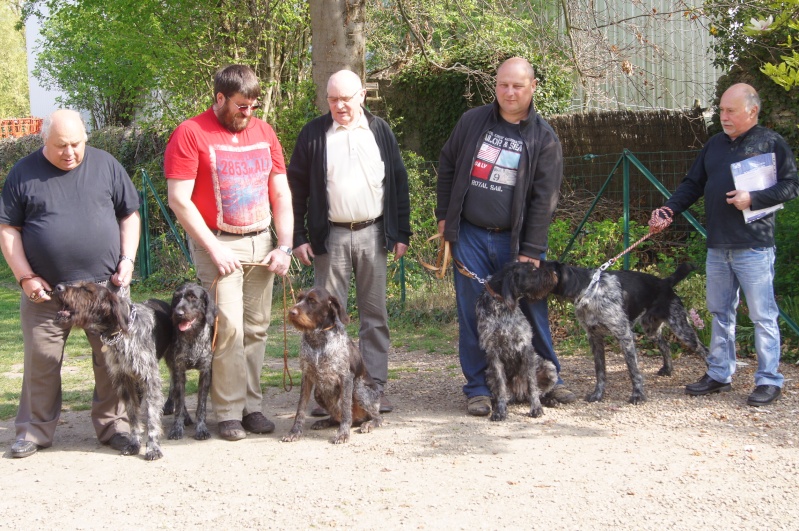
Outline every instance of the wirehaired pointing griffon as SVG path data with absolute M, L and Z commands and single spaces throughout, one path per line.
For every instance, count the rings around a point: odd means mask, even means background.
M 166 302 L 151 299 L 142 304 L 132 303 L 125 297 L 117 295 L 104 286 L 89 281 L 72 285 L 58 284 L 54 290 L 64 306 L 56 318 L 62 322 L 70 322 L 75 326 L 98 335 L 102 342 L 107 369 L 116 392 L 125 404 L 131 428 L 130 444 L 121 451 L 122 455 L 138 455 L 141 445 L 142 415 L 146 410 L 147 420 L 147 439 L 145 460 L 156 460 L 163 456 L 159 443 L 161 432 L 161 415 L 164 401 L 158 361 L 171 343 L 173 331 L 169 306 Z
M 532 327 L 519 306 L 519 299 L 537 300 L 544 299 L 555 285 L 554 278 L 535 274 L 535 265 L 525 262 L 508 262 L 501 271 L 485 281 L 485 290 L 478 299 L 476 307 L 477 324 L 480 346 L 486 351 L 488 367 L 486 373 L 487 383 L 492 395 L 492 421 L 506 420 L 508 402 L 530 402 L 530 416 L 535 418 L 544 414 L 540 398 L 551 390 L 557 382 L 557 372 L 554 364 L 535 353 L 532 344 Z
M 553 261 L 542 261 L 538 270 L 538 275 L 557 278 L 557 284 L 551 292 L 573 302 L 576 317 L 587 333 L 594 360 L 597 380 L 595 390 L 586 397 L 588 403 L 603 399 L 606 384 L 605 335 L 611 335 L 616 338 L 623 353 L 632 383 L 632 394 L 629 400 L 633 405 L 646 401 L 642 375 L 639 371 L 633 329 L 634 323 L 640 323 L 644 331 L 658 346 L 663 359 L 663 365 L 657 374 L 661 376 L 668 376 L 672 374 L 673 367 L 669 342 L 663 338 L 663 327 L 667 324 L 678 339 L 686 348 L 706 359 L 707 349 L 698 338 L 680 298 L 674 291 L 674 286 L 688 275 L 695 267 L 688 263 L 681 264 L 673 274 L 662 279 L 653 275 L 635 271 L 603 271 L 596 282 L 591 282 L 596 270 L 572 266 Z
M 299 295 L 297 302 L 289 311 L 289 320 L 302 334 L 300 353 L 300 365 L 302 373 L 300 396 L 294 423 L 288 434 L 282 438 L 285 443 L 301 439 L 307 406 L 313 390 L 315 400 L 331 415 L 312 424 L 311 428 L 316 430 L 338 425 L 338 432 L 331 442 L 335 444 L 345 443 L 349 440 L 351 425 L 360 423 L 360 431 L 365 434 L 383 423 L 379 412 L 380 398 L 377 386 L 367 371 L 359 351 L 347 335 L 345 327 L 349 319 L 338 300 L 324 289 L 317 287 Z
M 212 375 L 211 365 L 213 356 L 212 343 L 217 309 L 209 293 L 201 286 L 195 283 L 187 282 L 182 284 L 174 291 L 171 303 L 171 319 L 174 325 L 174 340 L 165 354 L 165 360 L 170 373 L 170 390 L 164 409 L 164 414 L 174 413 L 175 421 L 168 435 L 168 439 L 183 439 L 185 426 L 193 423 L 185 403 L 186 371 L 193 368 L 199 371 L 198 396 L 196 415 L 197 421 L 194 438 L 198 440 L 205 440 L 211 437 L 206 424 L 207 398 L 209 393 Z

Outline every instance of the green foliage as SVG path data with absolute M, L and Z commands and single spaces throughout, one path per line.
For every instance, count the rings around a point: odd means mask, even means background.
M 14 7 L 15 2 L 8 0 L 0 0 L 0 65 L 3 65 L 0 72 L 0 119 L 13 118 L 22 118 L 30 115 L 26 44 L 23 31 L 14 27 L 19 18 L 19 13 Z
M 715 55 L 714 64 L 730 71 L 717 82 L 716 104 L 725 90 L 734 83 L 745 82 L 755 87 L 759 92 L 763 105 L 760 115 L 760 123 L 777 131 L 793 146 L 799 145 L 799 90 L 786 90 L 796 72 L 789 69 L 799 51 L 799 42 L 796 38 L 797 25 L 796 21 L 799 16 L 799 0 L 755 2 L 744 2 L 728 0 L 709 0 L 706 4 L 707 13 L 711 20 L 711 33 L 715 36 L 711 47 Z M 765 31 L 754 31 L 751 20 L 766 20 L 770 15 L 775 22 Z M 714 131 L 721 131 L 717 116 L 713 116 Z
M 286 164 L 288 164 L 299 134 L 303 126 L 311 120 L 320 114 L 315 104 L 316 90 L 312 81 L 308 80 L 298 83 L 284 83 L 285 95 L 275 113 L 275 117 L 272 123 L 282 145 L 286 159 Z
M 598 267 L 621 252 L 625 249 L 624 240 L 623 220 L 614 221 L 608 219 L 599 221 L 589 221 L 582 228 L 571 248 L 570 254 L 563 260 L 581 267 L 594 268 Z M 554 220 L 550 227 L 549 238 L 550 249 L 548 255 L 554 258 L 559 258 L 564 253 L 576 227 L 572 227 L 568 221 L 560 218 Z M 631 220 L 629 224 L 629 243 L 631 244 L 648 232 L 648 227 Z M 631 268 L 636 268 L 640 256 L 635 253 L 629 253 Z M 619 258 L 610 269 L 621 269 L 623 265 L 623 258 Z

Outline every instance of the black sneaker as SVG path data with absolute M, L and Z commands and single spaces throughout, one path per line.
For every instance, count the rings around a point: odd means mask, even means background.
M 775 385 L 758 385 L 755 389 L 749 396 L 747 400 L 748 405 L 757 407 L 770 404 L 781 396 L 781 388 Z

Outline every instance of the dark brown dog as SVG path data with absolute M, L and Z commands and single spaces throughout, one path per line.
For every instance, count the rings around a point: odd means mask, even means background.
M 346 333 L 345 325 L 350 321 L 338 300 L 323 288 L 315 288 L 300 295 L 297 302 L 289 311 L 289 319 L 296 328 L 303 332 L 300 353 L 300 363 L 302 374 L 300 397 L 294 423 L 290 431 L 281 441 L 288 442 L 300 440 L 308 403 L 313 390 L 315 399 L 331 416 L 316 422 L 310 428 L 316 430 L 338 425 L 338 432 L 331 442 L 338 444 L 348 442 L 352 424 L 360 424 L 360 431 L 366 434 L 383 423 L 379 413 L 380 399 L 378 388 L 367 371 L 360 353 Z

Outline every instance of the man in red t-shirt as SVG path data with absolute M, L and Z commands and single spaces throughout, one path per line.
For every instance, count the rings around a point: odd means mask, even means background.
M 165 175 L 168 180 L 168 203 L 188 234 L 190 250 L 199 279 L 208 290 L 218 280 L 212 292 L 218 308 L 217 340 L 212 367 L 211 398 L 221 437 L 228 440 L 244 439 L 246 432 L 270 433 L 275 425 L 262 414 L 260 377 L 265 351 L 266 334 L 271 316 L 273 274 L 286 275 L 291 261 L 293 225 L 291 200 L 282 148 L 271 126 L 252 115 L 259 108 L 260 84 L 253 70 L 243 65 L 231 65 L 218 71 L 214 79 L 214 105 L 203 113 L 180 124 L 169 140 L 165 154 Z M 269 228 L 273 218 L 278 247 L 274 247 Z M 243 267 L 241 263 L 259 263 L 268 265 Z

